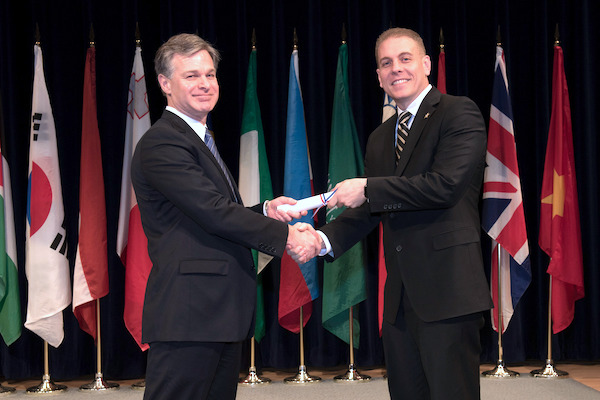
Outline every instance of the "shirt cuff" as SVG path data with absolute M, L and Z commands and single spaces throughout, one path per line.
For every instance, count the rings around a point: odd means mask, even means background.
M 320 235 L 325 245 L 325 249 L 321 249 L 319 256 L 329 255 L 333 258 L 333 254 L 332 247 L 329 240 L 325 234 L 322 231 L 318 230 L 316 232 Z

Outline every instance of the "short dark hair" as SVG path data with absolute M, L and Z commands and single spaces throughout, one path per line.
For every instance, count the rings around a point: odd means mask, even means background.
M 375 51 L 376 65 L 379 65 L 378 52 L 380 46 L 382 42 L 390 38 L 404 37 L 408 37 L 412 39 L 416 42 L 418 47 L 423 51 L 423 54 L 426 54 L 424 43 L 420 35 L 416 32 L 410 29 L 406 28 L 391 28 L 381 33 L 376 42 Z

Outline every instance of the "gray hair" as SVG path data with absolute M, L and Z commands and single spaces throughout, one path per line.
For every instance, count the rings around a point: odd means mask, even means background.
M 175 54 L 177 54 L 188 57 L 200 51 L 205 50 L 208 52 L 212 59 L 216 70 L 221 57 L 219 52 L 208 42 L 197 35 L 184 33 L 173 36 L 158 49 L 154 59 L 155 69 L 157 76 L 161 74 L 170 79 L 173 73 L 172 60 Z

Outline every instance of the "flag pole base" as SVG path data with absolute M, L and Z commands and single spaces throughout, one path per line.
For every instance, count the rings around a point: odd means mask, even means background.
M 530 375 L 536 378 L 562 378 L 568 376 L 568 372 L 563 371 L 555 369 L 553 363 L 553 359 L 547 359 L 545 367 L 541 369 L 530 371 Z
M 56 384 L 51 380 L 49 375 L 43 375 L 42 382 L 37 386 L 30 387 L 25 391 L 29 394 L 40 394 L 57 393 L 62 392 L 67 390 L 67 386 L 65 385 Z
M 17 390 L 13 387 L 5 387 L 0 384 L 0 395 L 3 395 L 12 393 L 16 391 Z
M 249 372 L 247 376 L 244 378 L 240 378 L 239 380 L 239 384 L 249 386 L 265 384 L 270 384 L 271 380 L 270 379 L 265 377 L 261 377 L 257 374 L 256 367 L 255 368 L 254 366 L 249 368 Z
M 505 368 L 503 360 L 498 360 L 495 368 L 491 370 L 482 372 L 482 377 L 495 378 L 511 378 L 518 377 L 520 374 L 517 372 Z
M 350 364 L 345 374 L 336 376 L 333 378 L 335 382 L 343 383 L 348 382 L 367 382 L 371 380 L 371 377 L 368 375 L 363 375 L 359 373 L 354 364 Z
M 292 377 L 285 378 L 284 381 L 285 384 L 300 384 L 315 383 L 321 381 L 321 378 L 317 376 L 311 377 L 306 371 L 305 365 L 300 365 L 298 374 Z
M 131 387 L 132 389 L 139 390 L 145 390 L 145 380 L 143 380 L 132 384 Z
M 95 380 L 90 383 L 86 384 L 80 386 L 80 391 L 97 391 L 110 390 L 114 390 L 119 388 L 119 383 L 112 383 L 104 381 L 102 372 L 98 372 L 95 376 Z

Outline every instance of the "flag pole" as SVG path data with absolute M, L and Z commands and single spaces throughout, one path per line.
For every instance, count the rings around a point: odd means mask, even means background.
M 371 380 L 371 377 L 368 375 L 361 375 L 355 367 L 354 357 L 353 342 L 353 309 L 352 305 L 349 309 L 349 359 L 350 361 L 348 369 L 345 374 L 339 375 L 333 378 L 335 382 L 366 382 Z
M 264 377 L 260 377 L 257 372 L 257 369 L 255 363 L 255 358 L 256 336 L 254 335 L 250 340 L 251 351 L 250 356 L 250 364 L 249 371 L 248 375 L 244 378 L 239 378 L 239 384 L 252 386 L 253 385 L 267 384 L 271 383 L 271 379 Z M 256 32 L 254 27 L 252 31 L 251 42 L 251 52 L 257 50 L 256 43 Z M 260 262 L 259 260 L 257 263 L 257 273 L 260 273 Z M 260 255 L 257 258 L 260 260 Z
M 271 379 L 264 377 L 260 377 L 257 372 L 257 369 L 255 363 L 255 343 L 256 341 L 254 335 L 250 340 L 251 347 L 250 362 L 249 372 L 247 376 L 239 379 L 239 384 L 252 386 L 253 385 L 267 384 L 271 383 Z
M 552 293 L 552 275 L 549 275 L 548 307 L 547 346 L 547 353 L 546 364 L 544 368 L 531 371 L 531 376 L 538 378 L 559 378 L 568 376 L 567 372 L 555 369 L 552 357 L 552 333 L 551 329 Z M 555 30 L 555 37 L 554 46 L 560 46 L 558 24 L 557 22 Z
M 547 341 L 547 354 L 546 363 L 545 367 L 540 369 L 534 370 L 530 372 L 531 376 L 538 378 L 560 378 L 568 376 L 568 372 L 558 370 L 554 368 L 554 362 L 552 358 L 552 342 L 551 319 L 551 310 L 552 288 L 552 277 L 551 274 L 549 279 L 548 314 L 548 323 L 547 330 L 548 328 Z
M 321 378 L 317 376 L 310 376 L 306 370 L 304 359 L 304 351 L 303 328 L 303 307 L 301 306 L 299 310 L 300 312 L 299 320 L 300 322 L 299 328 L 300 352 L 300 361 L 299 372 L 295 376 L 286 378 L 284 379 L 284 383 L 289 384 L 302 384 L 319 382 Z
M 502 310 L 502 281 L 501 266 L 502 256 L 501 252 L 502 248 L 498 242 L 497 244 L 497 314 L 498 322 L 497 326 L 498 334 L 498 360 L 495 368 L 491 370 L 482 372 L 482 376 L 492 378 L 503 378 L 518 377 L 519 373 L 508 369 L 504 367 L 502 338 L 503 326 L 504 324 Z
M 113 383 L 104 381 L 103 376 L 101 369 L 101 337 L 100 314 L 100 299 L 96 299 L 96 310 L 97 332 L 97 370 L 94 381 L 90 383 L 81 385 L 79 389 L 83 391 L 87 390 L 102 391 L 100 390 L 119 389 L 119 383 Z
M 68 390 L 66 385 L 55 384 L 51 379 L 49 372 L 49 363 L 48 346 L 48 342 L 44 340 L 44 374 L 42 378 L 42 382 L 37 386 L 32 386 L 25 391 L 29 394 L 56 393 Z

